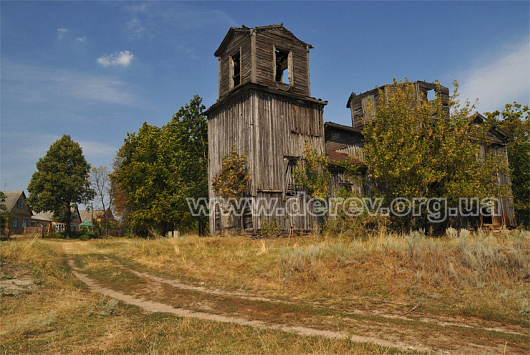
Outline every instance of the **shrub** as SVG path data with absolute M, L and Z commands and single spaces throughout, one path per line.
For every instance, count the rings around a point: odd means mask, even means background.
M 79 233 L 79 239 L 84 241 L 86 240 L 93 239 L 97 239 L 101 237 L 97 231 L 93 231 L 86 229 L 82 229 Z
M 270 219 L 266 219 L 263 223 L 261 231 L 261 235 L 265 237 L 271 238 L 279 236 L 282 230 L 282 226 L 280 222 L 279 222 L 277 218 L 272 218 Z

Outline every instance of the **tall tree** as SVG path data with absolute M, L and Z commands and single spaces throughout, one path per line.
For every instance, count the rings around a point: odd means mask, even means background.
M 108 213 L 107 209 L 110 209 L 112 205 L 113 196 L 111 193 L 111 183 L 109 175 L 110 173 L 107 167 L 101 166 L 96 168 L 92 167 L 90 174 L 90 183 L 92 188 L 95 192 L 95 196 L 94 199 L 98 206 L 101 206 L 103 213 L 103 222 L 106 236 L 108 233 Z
M 186 198 L 208 197 L 208 132 L 207 121 L 203 113 L 205 108 L 200 97 L 195 95 L 193 99 L 179 110 L 168 124 L 162 128 L 162 142 L 174 142 L 174 144 L 164 144 L 161 148 L 160 157 L 163 164 L 169 168 L 169 188 L 172 193 L 172 200 L 170 205 L 174 214 L 172 218 L 178 225 L 197 227 L 200 235 L 205 235 L 208 220 L 207 216 L 192 216 L 186 202 Z M 168 150 L 173 145 L 176 149 Z
M 164 191 L 164 183 L 166 179 L 160 172 L 164 167 L 157 165 L 160 128 L 148 124 L 144 122 L 138 133 L 128 133 L 124 144 L 118 152 L 118 166 L 111 175 L 111 179 L 117 182 L 127 196 L 127 203 L 129 222 L 129 227 L 133 229 L 136 233 L 143 234 L 149 232 L 149 227 L 153 233 L 153 228 L 157 227 L 157 220 L 152 208 L 152 205 L 159 191 Z
M 398 82 L 394 80 L 394 84 L 379 91 L 379 99 L 376 106 L 373 102 L 368 117 L 374 118 L 365 120 L 364 134 L 366 163 L 372 176 L 377 182 L 378 192 L 388 207 L 398 197 L 410 200 L 414 198 L 446 198 L 449 207 L 457 207 L 459 198 L 482 198 L 500 196 L 506 193 L 506 186 L 499 186 L 494 183 L 493 175 L 506 172 L 507 166 L 501 155 L 481 158 L 481 145 L 488 144 L 487 131 L 489 126 L 474 124 L 473 106 L 468 103 L 461 105 L 458 100 L 458 84 L 455 82 L 455 91 L 449 102 L 450 113 L 443 106 L 442 99 L 439 94 L 431 101 L 419 96 L 413 83 L 406 82 Z M 410 214 L 398 220 L 404 222 L 403 227 L 409 227 L 414 218 Z M 419 223 L 424 226 L 425 219 Z
M 72 207 L 93 198 L 94 192 L 90 187 L 89 179 L 90 165 L 86 162 L 79 144 L 71 139 L 69 135 L 64 136 L 51 145 L 45 156 L 36 163 L 37 171 L 33 174 L 28 187 L 29 196 L 28 203 L 35 212 L 52 211 L 56 219 L 66 225 L 65 233 L 68 237 L 71 233 Z
M 200 97 L 196 95 L 192 100 L 178 111 L 169 123 L 161 128 L 144 123 L 137 134 L 129 133 L 118 153 L 111 179 L 116 192 L 125 202 L 122 209 L 126 210 L 130 227 L 135 228 L 139 233 L 160 234 L 164 235 L 168 230 L 190 230 L 196 225 L 200 233 L 204 233 L 205 222 L 204 217 L 192 217 L 186 202 L 186 197 L 207 197 L 207 122 L 202 113 L 205 108 Z
M 530 122 L 529 118 L 530 110 L 528 105 L 522 105 L 515 102 L 512 104 L 506 104 L 503 110 L 485 113 L 491 123 L 498 127 L 508 138 L 508 157 L 511 177 L 515 211 L 518 223 L 530 226 Z

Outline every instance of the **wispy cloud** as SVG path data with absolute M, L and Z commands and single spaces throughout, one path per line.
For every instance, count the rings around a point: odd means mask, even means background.
M 143 38 L 150 38 L 165 32 L 167 33 L 167 27 L 184 30 L 194 30 L 209 27 L 215 25 L 221 25 L 225 27 L 236 26 L 237 24 L 233 18 L 225 12 L 215 9 L 196 7 L 191 7 L 185 4 L 172 2 L 150 2 L 148 3 L 138 3 L 124 7 L 125 11 L 131 15 L 131 19 L 127 23 L 125 29 L 131 40 Z
M 119 148 L 119 147 L 109 145 L 105 143 L 93 141 L 78 141 L 82 148 L 84 155 L 91 160 L 90 158 L 105 156 L 113 157 Z
M 134 58 L 134 54 L 128 51 L 121 51 L 105 56 L 103 56 L 97 59 L 98 63 L 105 67 L 112 66 L 119 66 L 128 67 L 133 59 Z
M 507 103 L 518 101 L 521 103 L 527 103 L 530 95 L 530 51 L 529 38 L 525 38 L 522 42 L 515 44 L 507 45 L 503 48 L 497 48 L 496 51 L 499 55 L 478 61 L 476 65 L 463 74 L 463 78 L 460 82 L 460 87 L 461 99 L 468 99 L 473 103 L 477 97 L 479 101 L 478 107 L 481 112 L 492 111 L 501 108 Z
M 58 40 L 62 40 L 65 36 L 70 30 L 66 28 L 58 28 L 57 31 L 57 38 Z
M 81 42 L 86 42 L 87 38 L 87 36 L 82 36 L 84 37 L 78 37 L 77 36 L 76 41 Z
M 84 105 L 90 106 L 95 102 L 111 104 L 136 106 L 145 101 L 134 92 L 134 88 L 128 83 L 120 79 L 87 73 L 68 70 L 14 63 L 7 59 L 3 59 L 2 66 L 2 95 L 4 100 L 22 105 L 32 105 L 37 104 L 48 105 L 55 102 L 55 108 L 64 105 L 71 108 L 74 100 L 77 106 Z

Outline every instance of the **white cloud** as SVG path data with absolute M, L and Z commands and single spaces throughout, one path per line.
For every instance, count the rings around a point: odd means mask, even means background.
M 105 143 L 93 141 L 78 141 L 82 148 L 84 156 L 88 158 L 98 157 L 102 156 L 113 157 L 119 148 L 119 147 L 112 146 Z M 88 159 L 91 160 L 93 159 Z
M 3 99 L 22 106 L 33 105 L 47 106 L 50 102 L 55 104 L 51 107 L 58 108 L 72 107 L 72 99 L 75 99 L 75 107 L 82 105 L 90 106 L 95 102 L 131 106 L 136 106 L 144 104 L 145 100 L 135 93 L 131 84 L 119 79 L 93 74 L 60 69 L 19 64 L 14 63 L 5 58 L 2 63 L 2 91 Z
M 112 66 L 118 66 L 120 65 L 125 67 L 129 66 L 134 57 L 134 54 L 128 51 L 121 51 L 109 55 L 98 58 L 97 61 L 100 64 L 105 67 Z
M 86 42 L 87 38 L 87 36 L 82 36 L 84 37 L 80 37 L 76 38 L 76 41 L 81 42 Z
M 520 43 L 496 49 L 498 55 L 492 58 L 487 58 L 478 62 L 463 75 L 463 80 L 460 81 L 460 100 L 468 99 L 473 103 L 478 97 L 479 101 L 478 109 L 482 112 L 491 111 L 502 108 L 505 104 L 517 101 L 523 104 L 527 104 L 530 96 L 530 51 L 529 38 L 526 38 Z
M 59 40 L 63 39 L 67 32 L 71 31 L 70 30 L 66 28 L 58 28 L 57 31 L 57 39 Z

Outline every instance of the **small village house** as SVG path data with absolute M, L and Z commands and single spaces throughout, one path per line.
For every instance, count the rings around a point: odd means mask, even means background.
M 52 211 L 45 211 L 34 215 L 32 219 L 32 226 L 37 227 L 44 227 L 45 231 L 53 233 L 56 233 L 65 231 L 66 223 L 59 222 L 55 219 Z M 79 232 L 79 226 L 82 222 L 80 215 L 79 210 L 77 206 L 71 207 L 72 215 L 71 225 L 70 226 L 71 232 Z
M 11 191 L 2 191 L 6 196 L 5 204 L 7 213 L 12 217 L 6 226 L 6 230 L 1 233 L 3 234 L 24 234 L 24 228 L 29 227 L 33 214 L 26 202 L 26 196 L 23 190 L 13 190 Z

